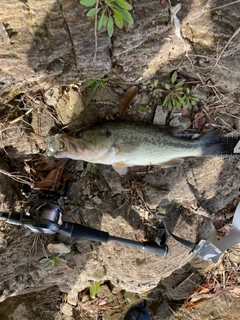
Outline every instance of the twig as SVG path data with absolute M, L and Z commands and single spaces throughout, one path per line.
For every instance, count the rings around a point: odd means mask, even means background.
M 95 8 L 96 8 L 95 21 L 95 28 L 94 32 L 95 42 L 95 48 L 93 60 L 93 64 L 95 63 L 97 54 L 97 45 L 98 47 L 97 38 L 97 13 L 99 12 L 97 12 L 99 1 L 100 0 L 97 0 Z
M 21 118 L 22 120 L 24 116 L 28 114 L 34 110 L 34 108 L 29 109 L 24 115 L 23 115 L 9 122 L 11 124 L 15 123 L 21 120 Z
M 42 102 L 43 101 L 36 100 L 34 96 L 33 98 L 30 94 L 26 93 L 25 96 L 32 101 L 37 104 L 41 104 Z
M 192 272 L 189 276 L 176 285 L 174 285 L 173 289 L 175 290 L 179 288 L 181 286 L 187 281 L 195 274 L 193 273 Z
M 236 0 L 236 1 L 231 2 L 223 5 L 212 8 L 207 9 L 206 11 L 211 11 L 219 9 L 227 6 L 235 4 L 240 2 L 240 0 Z
M 4 174 L 8 176 L 14 180 L 21 183 L 30 185 L 31 186 L 32 186 L 31 182 L 27 181 L 27 179 L 25 176 L 15 176 L 12 174 L 2 169 L 0 169 L 0 173 Z M 25 178 L 26 180 L 24 180 Z
M 227 43 L 221 52 L 216 61 L 212 69 L 212 70 L 216 67 L 224 52 L 232 40 L 240 31 L 240 26 L 234 33 L 228 41 Z

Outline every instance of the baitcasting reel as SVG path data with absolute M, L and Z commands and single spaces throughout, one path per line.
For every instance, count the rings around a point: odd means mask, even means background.
M 59 198 L 66 198 L 69 196 L 72 183 L 69 179 L 65 185 L 64 195 L 61 195 L 53 191 L 33 190 L 27 185 L 23 185 L 22 192 L 27 198 L 31 195 L 36 195 L 36 198 L 28 203 L 23 213 L 10 213 L 0 212 L 0 219 L 5 220 L 6 222 L 14 225 L 23 226 L 33 232 L 40 234 L 53 234 L 57 233 L 71 238 L 82 239 L 101 242 L 113 242 L 137 247 L 159 256 L 165 256 L 168 252 L 168 248 L 166 244 L 158 244 L 155 242 L 148 241 L 140 242 L 123 238 L 115 237 L 106 232 L 78 224 L 69 222 L 63 221 L 63 212 L 58 203 Z

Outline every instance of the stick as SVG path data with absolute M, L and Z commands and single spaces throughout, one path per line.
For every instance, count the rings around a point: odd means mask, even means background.
M 221 58 L 221 57 L 228 46 L 229 44 L 232 40 L 240 31 L 240 26 L 234 33 L 228 41 L 227 43 L 221 52 L 216 61 L 212 69 L 212 70 L 216 67 L 218 63 Z

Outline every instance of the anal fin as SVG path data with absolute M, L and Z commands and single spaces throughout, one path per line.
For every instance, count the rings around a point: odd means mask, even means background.
M 162 163 L 157 164 L 162 168 L 174 167 L 179 166 L 182 164 L 183 164 L 184 160 L 185 159 L 179 158 L 175 159 L 172 159 L 169 161 Z

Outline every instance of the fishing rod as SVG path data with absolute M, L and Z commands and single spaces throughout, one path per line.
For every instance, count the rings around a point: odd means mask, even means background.
M 0 219 L 5 221 L 13 225 L 22 226 L 37 234 L 53 234 L 57 233 L 75 239 L 81 239 L 100 242 L 112 242 L 135 247 L 142 249 L 147 252 L 160 256 L 166 256 L 168 252 L 168 248 L 166 244 L 161 244 L 151 241 L 144 241 L 142 242 L 119 237 L 112 236 L 107 232 L 99 230 L 86 226 L 75 223 L 69 222 L 63 220 L 63 212 L 57 201 L 62 198 L 67 199 L 70 193 L 72 183 L 70 180 L 66 181 L 63 196 L 53 191 L 39 190 L 33 190 L 27 185 L 23 185 L 22 192 L 27 198 L 31 195 L 36 195 L 37 198 L 29 202 L 22 213 L 14 213 L 0 212 Z

